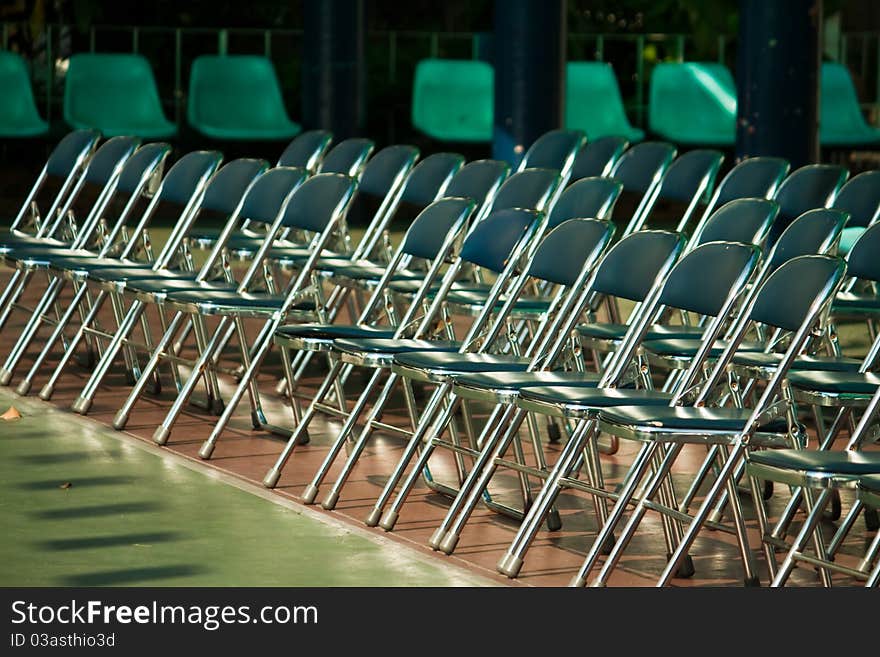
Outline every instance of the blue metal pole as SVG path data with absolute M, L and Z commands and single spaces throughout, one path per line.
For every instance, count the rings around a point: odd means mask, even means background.
M 494 39 L 495 99 L 493 141 L 493 157 L 517 164 L 530 144 L 545 131 L 561 127 L 564 95 L 564 76 L 566 39 L 565 4 L 562 0 L 494 0 Z

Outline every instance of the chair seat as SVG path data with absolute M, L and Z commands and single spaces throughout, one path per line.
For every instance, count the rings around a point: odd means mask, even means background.
M 391 338 L 395 332 L 395 328 L 383 327 L 375 327 L 359 325 L 300 324 L 281 326 L 275 333 L 288 337 L 293 337 L 329 340 L 347 338 Z
M 423 370 L 463 373 L 486 372 L 522 371 L 527 368 L 530 359 L 526 358 L 506 355 L 475 353 L 454 353 L 430 351 L 416 351 L 395 356 L 395 364 Z
M 845 313 L 876 313 L 880 312 L 880 296 L 868 294 L 862 294 L 846 292 L 837 295 L 834 300 L 832 306 L 832 313 L 844 314 Z
M 880 385 L 880 376 L 870 373 L 834 372 L 806 372 L 791 372 L 788 377 L 789 383 L 796 388 L 820 392 L 833 393 L 842 393 L 862 395 L 872 395 Z
M 126 289 L 141 292 L 157 294 L 164 294 L 181 292 L 235 292 L 235 285 L 224 282 L 203 282 L 197 281 L 192 277 L 176 277 L 168 275 L 145 278 L 136 278 L 128 279 Z
M 642 343 L 644 349 L 657 355 L 668 357 L 694 357 L 701 346 L 701 340 L 691 338 L 680 339 L 649 340 Z M 709 357 L 714 358 L 719 357 L 729 343 L 724 340 L 717 340 L 710 350 Z M 742 342 L 737 351 L 748 351 L 753 352 L 760 351 L 765 347 L 760 342 Z
M 748 458 L 751 463 L 779 469 L 821 473 L 839 473 L 845 475 L 880 474 L 880 453 L 873 452 L 860 452 L 845 450 L 840 451 L 785 449 L 752 452 Z
M 876 475 L 864 476 L 859 479 L 859 488 L 871 492 L 880 493 L 880 474 L 874 474 Z
M 0 250 L 10 250 L 21 251 L 45 249 L 47 250 L 60 249 L 69 249 L 71 244 L 49 238 L 39 238 L 29 235 L 23 235 L 4 231 L 0 238 Z
M 858 359 L 843 357 L 801 356 L 796 359 L 792 365 L 792 370 L 847 372 L 857 372 L 862 362 Z M 748 352 L 735 354 L 731 362 L 736 365 L 756 367 L 774 368 L 781 361 L 783 354 L 775 353 Z
M 520 389 L 520 398 L 524 400 L 531 400 L 556 404 L 564 404 L 587 408 L 602 408 L 623 405 L 640 405 L 666 407 L 672 399 L 672 395 L 658 391 L 627 388 L 616 389 L 606 388 L 597 388 L 593 385 L 573 385 L 566 383 L 562 385 L 553 385 L 526 387 Z
M 692 432 L 741 432 L 753 412 L 749 409 L 688 407 L 647 408 L 640 406 L 619 406 L 602 411 L 600 417 L 606 422 L 625 426 L 631 425 L 668 430 L 678 430 Z M 786 433 L 787 425 L 784 419 L 778 419 L 758 428 L 759 432 L 774 433 Z
M 485 305 L 489 288 L 487 287 L 485 291 L 481 289 L 463 289 L 465 286 L 460 289 L 453 289 L 446 298 L 449 303 L 474 306 L 480 306 Z M 550 302 L 546 297 L 526 296 L 521 296 L 516 300 L 515 309 L 520 312 L 539 313 L 546 312 L 550 306 Z M 496 304 L 496 308 L 499 309 L 505 304 L 506 299 L 502 297 Z
M 205 306 L 217 306 L 229 308 L 239 308 L 251 310 L 256 309 L 280 309 L 286 298 L 280 295 L 241 293 L 232 290 L 211 290 L 199 289 L 195 290 L 175 292 L 169 296 L 170 300 L 180 303 L 193 303 Z M 293 304 L 290 310 L 315 310 L 315 303 L 309 300 Z
M 29 260 L 34 261 L 48 262 L 54 269 L 89 272 L 100 269 L 112 268 L 121 264 L 128 266 L 139 264 L 132 262 L 124 263 L 116 258 L 100 258 L 88 251 L 66 250 L 57 254 L 48 254 L 47 257 L 35 256 L 21 259 L 25 262 Z
M 387 267 L 365 260 L 354 262 L 346 259 L 320 258 L 318 268 L 331 271 L 336 276 L 343 277 L 355 280 L 379 281 L 387 270 Z M 424 278 L 424 272 L 396 271 L 392 277 L 392 281 L 415 281 L 417 290 Z
M 596 387 L 601 376 L 591 372 L 587 373 L 567 371 L 533 371 L 529 372 L 517 371 L 494 371 L 487 373 L 469 373 L 456 377 L 456 384 L 485 389 L 495 389 L 520 390 L 527 387 L 546 386 L 565 386 Z
M 604 323 L 582 324 L 576 329 L 581 336 L 597 339 L 614 341 L 622 339 L 630 327 L 625 324 Z M 697 326 L 671 325 L 654 325 L 648 331 L 644 339 L 649 340 L 692 338 L 703 334 L 705 328 Z
M 342 339 L 334 341 L 334 346 L 340 350 L 352 353 L 376 353 L 399 354 L 418 351 L 432 351 L 441 350 L 447 352 L 455 352 L 461 347 L 460 342 L 413 339 L 370 338 L 362 339 Z

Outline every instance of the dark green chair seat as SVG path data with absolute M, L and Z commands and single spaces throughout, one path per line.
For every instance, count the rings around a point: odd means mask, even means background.
M 237 287 L 225 282 L 205 282 L 197 281 L 193 278 L 166 276 L 159 275 L 158 277 L 131 279 L 126 289 L 152 294 L 203 293 L 212 293 L 216 292 L 229 293 L 235 293 Z
M 301 132 L 301 126 L 290 119 L 285 108 L 277 76 L 271 61 L 265 57 L 250 55 L 222 56 L 206 55 L 194 59 L 190 72 L 189 95 L 187 102 L 187 118 L 190 125 L 203 135 L 217 139 L 246 140 L 272 140 L 289 139 Z
M 880 493 L 880 475 L 862 476 L 859 481 L 859 489 L 876 493 Z
M 626 425 L 693 432 L 703 431 L 717 433 L 729 432 L 736 433 L 744 430 L 747 422 L 753 412 L 749 409 L 687 407 L 646 408 L 642 406 L 619 406 L 606 409 L 601 412 L 600 418 L 606 422 L 621 425 Z M 764 433 L 787 433 L 787 424 L 784 419 L 778 419 L 758 427 L 758 431 Z
M 617 341 L 623 338 L 629 328 L 626 324 L 602 323 L 579 325 L 576 330 L 582 336 L 599 340 Z M 654 340 L 688 338 L 703 335 L 704 327 L 695 326 L 655 325 L 649 329 L 644 339 Z
M 702 343 L 699 339 L 665 339 L 663 340 L 649 340 L 642 343 L 643 349 L 659 356 L 689 358 L 695 356 Z M 726 340 L 717 340 L 710 350 L 709 358 L 717 358 L 729 344 Z M 744 342 L 738 346 L 738 351 L 761 351 L 765 346 L 759 342 Z
M 589 385 L 578 386 L 567 383 L 562 385 L 533 386 L 520 388 L 519 394 L 521 400 L 530 400 L 555 404 L 563 404 L 583 408 L 603 408 L 622 405 L 643 405 L 655 407 L 667 407 L 672 398 L 671 394 L 651 390 L 624 388 L 616 389 L 607 388 L 601 389 Z
M 633 143 L 641 141 L 646 137 L 643 131 L 631 125 L 626 115 L 618 83 L 613 68 L 606 62 L 579 61 L 567 63 L 566 72 L 566 87 L 565 128 L 583 130 L 591 140 L 606 136 L 616 136 L 623 137 Z
M 821 392 L 834 394 L 873 395 L 880 384 L 880 376 L 872 373 L 834 372 L 793 372 L 789 374 L 788 381 L 793 387 L 811 391 Z
M 0 240 L 0 253 L 6 254 L 10 254 L 14 257 L 31 256 L 38 256 L 43 253 L 47 254 L 56 253 L 65 250 L 69 250 L 70 245 L 63 242 L 30 236 L 25 236 L 10 234 Z
M 525 388 L 534 388 L 540 386 L 569 386 L 595 388 L 600 380 L 600 374 L 591 372 L 555 371 L 493 371 L 486 373 L 469 373 L 455 378 L 457 384 L 478 388 L 515 391 Z
M 0 88 L 4 90 L 0 94 L 0 138 L 24 138 L 45 135 L 48 131 L 48 125 L 40 116 L 37 110 L 26 65 L 20 55 L 12 52 L 0 51 Z
M 460 373 L 490 372 L 523 371 L 527 368 L 530 359 L 521 357 L 494 354 L 478 353 L 450 353 L 430 351 L 418 351 L 405 353 L 395 357 L 395 364 L 418 369 Z
M 411 117 L 413 126 L 430 137 L 443 141 L 466 142 L 488 142 L 492 140 L 494 104 L 494 72 L 491 64 L 476 60 L 425 59 L 417 64 L 414 78 Z
M 341 351 L 352 353 L 374 353 L 401 354 L 409 352 L 432 350 L 441 350 L 447 352 L 455 352 L 461 347 L 461 342 L 450 341 L 411 339 L 364 338 L 366 339 L 343 339 L 334 341 L 334 347 Z
M 843 357 L 801 356 L 796 359 L 792 365 L 792 370 L 844 372 L 857 372 L 861 364 L 859 359 Z M 752 367 L 775 368 L 781 360 L 783 355 L 778 353 L 748 352 L 735 354 L 731 360 L 732 364 Z
M 880 142 L 880 130 L 868 125 L 864 118 L 850 73 L 844 65 L 833 62 L 825 62 L 821 68 L 820 141 L 823 146 L 853 146 L 865 144 L 875 144 Z
M 379 281 L 388 269 L 384 266 L 374 264 L 368 261 L 353 263 L 349 260 L 322 259 L 319 262 L 319 269 L 325 269 L 331 271 L 336 276 L 357 280 L 370 281 Z M 417 284 L 415 290 L 424 278 L 425 273 L 399 270 L 392 275 L 393 281 L 412 281 Z
M 749 455 L 749 462 L 755 464 L 773 468 L 804 472 L 829 473 L 839 473 L 845 475 L 863 475 L 880 473 L 880 453 L 862 452 L 846 450 L 834 451 L 818 450 L 782 449 L 754 451 Z
M 837 294 L 832 305 L 832 311 L 841 314 L 849 313 L 858 314 L 872 314 L 880 312 L 880 296 L 868 294 L 860 294 L 848 292 Z
M 350 339 L 367 338 L 393 338 L 395 328 L 383 327 L 374 327 L 359 325 L 297 324 L 280 327 L 275 333 L 288 337 L 293 337 L 332 340 L 346 338 Z
M 254 253 L 264 241 L 263 237 L 248 235 L 250 234 L 238 232 L 231 234 L 227 241 L 227 248 L 234 249 L 251 249 Z M 207 248 L 213 246 L 219 238 L 222 232 L 222 228 L 215 229 L 199 229 L 187 236 L 187 239 L 203 248 Z
M 172 301 L 180 303 L 189 303 L 222 307 L 227 308 L 241 308 L 247 310 L 277 310 L 285 303 L 285 297 L 280 295 L 241 293 L 234 290 L 207 290 L 201 288 L 185 291 L 176 291 L 168 296 Z M 302 311 L 310 311 L 316 308 L 315 303 L 309 299 L 293 304 L 289 310 Z
M 474 289 L 465 289 L 467 284 L 462 284 L 461 288 L 450 291 L 446 298 L 449 303 L 473 306 L 484 306 L 487 300 L 488 287 L 484 290 Z M 550 306 L 550 301 L 545 297 L 539 297 L 522 295 L 516 300 L 515 311 L 538 314 L 546 312 Z M 503 297 L 496 303 L 496 309 L 500 309 L 506 303 Z
M 106 137 L 128 135 L 154 139 L 174 136 L 177 131 L 176 126 L 165 118 L 150 63 L 143 57 L 135 54 L 101 54 L 87 53 L 70 56 L 65 82 L 63 115 L 66 122 L 75 128 L 96 128 Z
M 90 279 L 103 281 L 186 281 L 192 284 L 197 272 L 174 271 L 164 270 L 153 270 L 150 265 L 121 265 L 117 267 L 98 268 L 88 271 Z
M 65 249 L 54 252 L 48 252 L 41 254 L 35 252 L 19 259 L 24 262 L 34 262 L 47 264 L 56 269 L 62 270 L 90 271 L 96 269 L 113 267 L 121 263 L 118 259 L 110 258 L 99 258 L 93 252 Z

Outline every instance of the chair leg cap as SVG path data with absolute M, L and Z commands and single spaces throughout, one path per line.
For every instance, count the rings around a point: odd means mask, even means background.
M 562 530 L 562 522 L 558 510 L 554 509 L 548 513 L 546 520 L 547 527 L 550 532 Z
M 309 484 L 303 492 L 302 496 L 303 500 L 307 504 L 314 504 L 315 501 L 319 492 L 319 488 L 313 484 Z
M 395 511 L 391 510 L 386 513 L 382 518 L 379 524 L 381 528 L 387 531 L 392 531 L 399 517 L 399 513 Z
M 0 370 L 0 385 L 5 386 L 9 385 L 11 381 L 13 374 L 10 370 L 4 368 Z
M 335 491 L 331 491 L 324 500 L 321 505 L 325 510 L 332 510 L 336 507 L 339 497 L 339 493 Z
M 39 394 L 39 398 L 45 401 L 49 401 L 54 393 L 54 387 L 47 383 L 41 390 Z
M 118 430 L 123 430 L 127 423 L 128 419 L 128 415 L 119 411 L 114 417 L 112 424 L 113 427 Z
M 499 562 L 496 567 L 499 572 L 512 579 L 517 577 L 523 563 L 523 559 L 513 554 L 507 553 Z
M 429 539 L 428 543 L 430 547 L 434 550 L 439 550 L 446 533 L 441 527 L 434 531 L 434 532 Z
M 25 379 L 17 386 L 16 391 L 18 395 L 24 396 L 28 395 L 30 391 L 32 385 L 31 380 Z
M 274 468 L 270 469 L 264 477 L 262 481 L 263 486 L 269 489 L 274 489 L 277 485 L 280 478 L 281 473 L 279 469 L 272 467 Z
M 200 448 L 198 453 L 200 458 L 204 460 L 210 459 L 213 453 L 214 449 L 214 444 L 209 442 L 205 442 Z
M 159 445 L 165 445 L 168 441 L 170 433 L 169 429 L 165 427 L 160 425 L 154 433 L 153 438 L 154 442 Z
M 569 582 L 569 587 L 580 588 L 584 588 L 587 584 L 587 579 L 581 576 L 576 576 Z
M 71 408 L 74 412 L 82 415 L 86 415 L 92 403 L 89 399 L 80 396 L 72 403 Z
M 674 575 L 675 577 L 684 579 L 692 577 L 696 573 L 692 557 L 690 555 L 686 555 L 681 561 L 676 570 Z M 672 555 L 667 553 L 667 560 L 671 559 Z
M 439 546 L 440 551 L 448 555 L 453 553 L 460 539 L 459 535 L 451 531 L 446 534 Z
M 381 509 L 374 508 L 367 517 L 364 521 L 367 526 L 371 527 L 375 527 L 379 524 L 381 517 L 382 513 Z

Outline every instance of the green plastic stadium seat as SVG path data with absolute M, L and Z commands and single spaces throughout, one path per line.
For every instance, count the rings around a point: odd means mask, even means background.
M 845 66 L 838 63 L 829 62 L 822 64 L 821 75 L 820 141 L 823 146 L 850 146 L 880 142 L 880 131 L 867 124 L 862 113 L 850 73 Z
M 0 108 L 0 137 L 31 137 L 45 134 L 48 130 L 48 124 L 42 120 L 37 111 L 25 62 L 17 53 L 0 51 Z
M 473 142 L 490 142 L 492 138 L 494 107 L 494 70 L 488 63 L 476 60 L 425 59 L 419 62 L 416 68 L 413 88 L 412 123 L 419 130 L 429 136 L 442 141 Z
M 730 71 L 720 63 L 661 63 L 656 66 L 650 79 L 649 110 L 649 122 L 651 131 L 665 139 L 678 144 L 732 146 L 735 140 L 737 102 L 736 87 Z
M 620 91 L 613 69 L 610 64 L 602 62 L 568 62 L 567 67 L 565 125 L 566 129 L 579 129 L 584 131 L 591 141 L 604 136 L 623 136 L 631 142 L 637 142 L 644 139 L 644 132 L 632 126 L 626 116 Z
M 301 126 L 289 119 L 285 108 L 276 72 L 270 60 L 262 56 L 237 55 L 233 56 L 202 56 L 195 59 L 191 67 L 187 113 L 189 125 L 205 136 L 218 139 L 247 140 L 271 140 L 290 139 L 301 131 Z
M 164 138 L 176 135 L 176 126 L 167 120 L 162 109 L 156 84 L 150 64 L 144 57 L 132 54 L 80 54 L 71 56 L 66 78 L 64 97 L 64 117 L 66 122 L 76 128 L 96 128 L 106 137 L 128 135 L 146 138 Z

